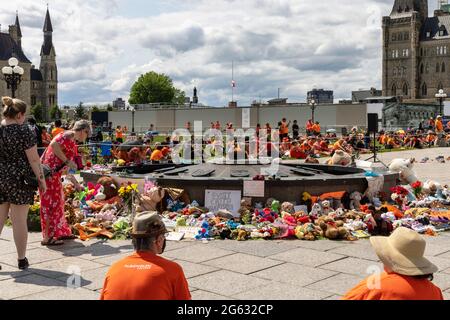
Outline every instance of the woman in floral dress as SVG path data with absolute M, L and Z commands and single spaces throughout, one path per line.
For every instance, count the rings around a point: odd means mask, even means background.
M 40 191 L 41 208 L 40 212 L 43 237 L 42 245 L 60 245 L 64 242 L 60 239 L 66 239 L 72 237 L 71 229 L 65 218 L 64 209 L 64 199 L 63 188 L 61 178 L 62 174 L 61 170 L 57 171 L 59 169 L 66 166 L 74 170 L 79 169 L 73 160 L 77 153 L 77 142 L 85 142 L 90 134 L 90 126 L 89 122 L 83 120 L 75 123 L 73 129 L 59 134 L 55 137 L 43 156 L 42 163 L 48 165 L 52 170 L 56 171 L 51 177 L 46 180 L 47 190 L 44 192 Z

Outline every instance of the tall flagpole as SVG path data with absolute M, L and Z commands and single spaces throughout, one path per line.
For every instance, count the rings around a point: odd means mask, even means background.
M 234 59 L 232 62 L 232 102 L 234 102 L 234 86 L 235 88 L 234 79 Z

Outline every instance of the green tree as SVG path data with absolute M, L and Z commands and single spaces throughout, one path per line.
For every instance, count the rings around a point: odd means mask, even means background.
M 77 120 L 80 120 L 85 118 L 85 109 L 83 105 L 83 102 L 80 102 L 76 108 L 75 111 L 75 116 Z
M 107 110 L 108 111 L 113 111 L 113 107 L 109 104 L 108 103 Z
M 185 92 L 178 89 L 176 89 L 175 96 L 173 102 L 177 104 L 182 105 L 185 103 L 186 97 Z
M 37 104 L 31 108 L 30 112 L 36 120 L 39 124 L 40 123 L 44 122 L 44 116 L 43 111 L 44 113 L 43 107 L 41 103 L 39 103 Z
M 98 106 L 93 106 L 92 108 L 92 112 L 100 112 L 101 111 Z
M 57 119 L 61 119 L 62 117 L 62 113 L 58 106 L 56 105 L 54 105 L 50 110 L 50 118 L 53 120 Z
M 173 86 L 172 78 L 164 74 L 159 74 L 153 71 L 140 76 L 138 80 L 134 84 L 131 89 L 129 103 L 132 104 L 164 103 L 178 103 L 182 96 L 184 96 L 184 92 L 177 89 Z M 184 98 L 182 102 L 184 104 Z

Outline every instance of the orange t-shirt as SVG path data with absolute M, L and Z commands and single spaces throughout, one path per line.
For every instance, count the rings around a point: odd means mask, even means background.
M 149 252 L 138 252 L 121 260 L 113 265 L 108 272 L 105 279 L 100 300 L 191 300 L 188 284 L 182 269 L 177 263 L 168 260 Z
M 289 133 L 289 129 L 286 123 L 284 122 L 283 121 L 280 129 L 280 133 L 283 134 L 287 134 Z
M 59 127 L 55 128 L 52 131 L 52 137 L 54 138 L 59 134 L 65 131 L 64 130 L 63 128 L 57 128 Z
M 320 133 L 321 131 L 321 129 L 320 125 L 316 124 L 315 123 L 312 127 L 312 131 L 316 133 Z
M 116 129 L 116 139 L 123 139 L 123 131 L 120 129 Z
M 379 289 L 368 289 L 368 283 L 376 287 L 375 279 L 373 275 L 359 284 L 344 296 L 343 300 L 443 300 L 443 296 L 441 290 L 430 281 L 426 279 L 418 279 L 393 273 L 389 273 L 383 272 L 381 275 Z
M 163 154 L 161 150 L 157 150 L 157 149 L 153 151 L 150 158 L 151 161 L 159 161 L 164 158 Z
M 436 121 L 436 125 L 435 123 L 436 131 L 438 132 L 442 132 L 443 130 L 443 123 L 441 121 L 437 120 Z

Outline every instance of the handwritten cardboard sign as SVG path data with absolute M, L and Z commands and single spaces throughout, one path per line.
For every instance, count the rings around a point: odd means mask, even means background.
M 185 239 L 194 239 L 197 234 L 198 236 L 198 234 L 201 229 L 201 228 L 196 227 L 184 226 L 179 226 L 176 228 L 176 232 L 179 233 L 183 233 Z
M 265 181 L 244 181 L 244 197 L 251 197 L 264 198 L 265 196 Z
M 238 211 L 240 207 L 241 197 L 241 191 L 229 190 L 205 190 L 205 207 L 209 209 L 212 213 L 222 210 L 227 210 L 235 216 L 239 216 Z

